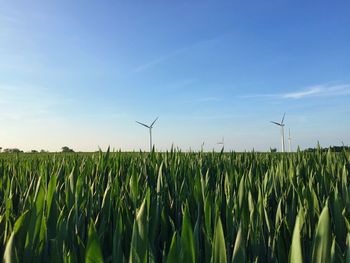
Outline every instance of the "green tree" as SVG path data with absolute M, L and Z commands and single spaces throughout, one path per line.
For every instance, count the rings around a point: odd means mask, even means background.
M 61 148 L 62 150 L 62 152 L 66 153 L 70 152 L 74 152 L 74 150 L 69 148 L 68 146 L 65 146 Z

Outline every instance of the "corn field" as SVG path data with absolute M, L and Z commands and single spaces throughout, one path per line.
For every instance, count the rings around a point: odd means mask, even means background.
M 6 262 L 209 262 L 350 262 L 350 157 L 348 153 L 317 152 L 313 153 L 298 152 L 289 154 L 271 153 L 183 153 L 172 150 L 164 153 L 131 153 L 111 152 L 88 154 L 0 154 L 0 254 Z

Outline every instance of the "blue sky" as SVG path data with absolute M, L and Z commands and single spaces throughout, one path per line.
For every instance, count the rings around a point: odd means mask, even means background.
M 129 150 L 148 149 L 148 132 L 134 120 L 149 123 L 159 115 L 153 132 L 155 146 L 161 150 L 169 149 L 172 144 L 185 150 L 200 148 L 203 141 L 205 150 L 221 149 L 217 143 L 224 136 L 226 150 L 267 150 L 271 147 L 280 148 L 279 128 L 271 124 L 270 120 L 279 121 L 286 111 L 286 130 L 291 129 L 293 148 L 315 146 L 318 141 L 324 146 L 350 143 L 350 1 L 345 1 L 183 1 L 96 1 L 2 1 L 0 12 L 0 143 L 3 148 L 18 147 L 25 150 L 38 149 L 58 150 L 65 144 L 77 150 L 90 151 L 109 146 L 116 149 Z

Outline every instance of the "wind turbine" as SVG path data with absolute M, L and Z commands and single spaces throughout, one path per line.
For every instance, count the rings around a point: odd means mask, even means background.
M 203 141 L 202 145 L 201 146 L 201 152 L 203 152 L 205 142 Z
M 289 130 L 289 135 L 288 139 L 289 143 L 289 152 L 293 151 L 292 150 L 291 144 L 291 140 L 290 129 Z
M 150 137 L 150 153 L 152 150 L 152 145 L 153 147 L 152 142 L 152 130 L 153 126 L 157 120 L 158 118 L 158 117 L 150 124 L 152 125 L 147 125 L 143 123 L 136 121 L 137 123 L 149 129 Z
M 285 148 L 284 135 L 284 129 L 285 123 L 284 125 L 285 112 L 283 116 L 283 117 L 280 123 L 272 121 L 270 122 L 281 127 L 281 132 L 282 148 L 282 152 L 285 152 Z
M 218 145 L 222 145 L 222 148 L 224 148 L 224 137 L 222 137 L 222 141 L 221 141 L 217 143 Z

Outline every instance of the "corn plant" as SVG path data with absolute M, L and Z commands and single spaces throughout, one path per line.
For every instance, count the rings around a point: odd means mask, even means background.
M 173 150 L 162 153 L 142 153 L 102 152 L 90 154 L 0 154 L 0 252 L 5 262 L 205 262 L 350 262 L 350 156 L 348 152 L 338 153 L 318 151 L 314 153 L 299 152 L 288 154 L 251 152 L 247 153 L 184 153 Z

